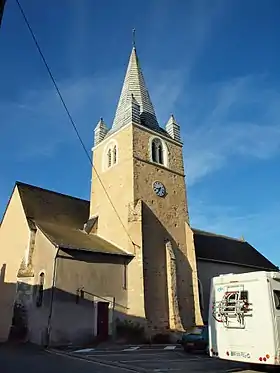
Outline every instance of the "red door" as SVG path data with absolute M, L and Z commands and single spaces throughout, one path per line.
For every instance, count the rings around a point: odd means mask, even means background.
M 108 331 L 109 323 L 109 303 L 107 302 L 98 302 L 97 305 L 97 335 L 100 340 L 105 340 L 108 338 L 108 334 L 109 330 Z

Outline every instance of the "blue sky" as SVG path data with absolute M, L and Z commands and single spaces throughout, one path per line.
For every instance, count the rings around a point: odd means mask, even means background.
M 184 154 L 191 224 L 198 228 L 236 237 L 242 236 L 280 266 L 279 244 L 280 206 L 279 190 L 280 180 L 279 164 L 280 160 L 280 83 L 279 54 L 280 26 L 279 22 L 280 4 L 279 0 L 203 0 L 143 0 L 139 2 L 128 1 L 67 0 L 53 1 L 50 7 L 36 0 L 20 0 L 28 17 L 88 150 L 93 145 L 93 129 L 101 116 L 111 126 L 131 48 L 131 29 L 136 28 L 137 48 L 144 74 L 159 121 L 163 127 L 172 112 L 180 124 L 184 143 Z M 10 0 L 7 4 L 0 33 L 0 116 L 1 126 L 0 147 L 1 151 L 0 216 L 4 210 L 15 181 L 19 180 L 83 198 L 89 198 L 91 168 L 59 101 L 15 2 Z

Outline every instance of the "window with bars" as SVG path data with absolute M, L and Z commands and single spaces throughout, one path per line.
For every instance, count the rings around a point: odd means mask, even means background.
M 109 149 L 107 154 L 108 158 L 108 167 L 111 167 L 112 163 L 112 153 L 111 149 Z
M 126 290 L 127 290 L 127 263 L 124 263 L 123 272 L 123 289 Z
M 109 144 L 109 145 L 105 150 L 105 157 L 106 157 L 104 165 L 105 166 L 104 168 L 105 170 L 111 167 L 117 163 L 118 159 L 118 149 L 116 144 L 114 143 L 116 142 L 113 142 Z
M 42 306 L 43 300 L 44 285 L 45 279 L 45 274 L 42 272 L 41 271 L 39 278 L 39 283 L 38 290 L 37 294 L 36 305 L 38 308 Z
M 275 308 L 278 310 L 280 310 L 280 291 L 278 290 L 274 290 L 274 298 Z

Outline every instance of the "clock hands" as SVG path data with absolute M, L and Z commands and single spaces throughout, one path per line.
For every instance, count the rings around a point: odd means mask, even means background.
M 153 187 L 154 192 L 159 196 L 162 197 L 165 195 L 165 189 L 164 185 L 160 182 L 156 181 L 158 182 L 154 182 Z

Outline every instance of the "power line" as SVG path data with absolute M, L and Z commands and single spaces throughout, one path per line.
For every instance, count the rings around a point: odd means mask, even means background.
M 48 64 L 41 49 L 33 31 L 25 13 L 19 1 L 20 0 L 16 0 L 18 6 L 26 24 L 29 30 L 33 40 L 41 57 L 53 84 L 58 95 L 64 108 L 77 136 L 82 147 L 91 165 L 94 170 L 101 185 L 120 222 L 126 233 L 134 248 L 136 245 L 133 241 L 123 222 L 108 193 L 96 169 L 81 137 L 78 130 L 65 102 L 57 84 Z
M 2 19 L 4 12 L 6 0 L 0 0 L 0 26 L 1 28 Z

